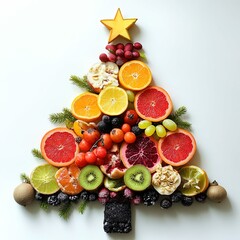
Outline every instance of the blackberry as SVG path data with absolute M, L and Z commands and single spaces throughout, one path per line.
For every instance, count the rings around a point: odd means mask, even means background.
M 102 118 L 102 120 L 103 122 L 108 124 L 111 123 L 111 117 L 107 115 L 103 115 Z
M 69 197 L 68 197 L 71 202 L 75 202 L 75 203 L 79 200 L 80 196 L 78 195 L 69 195 Z
M 193 201 L 193 197 L 185 196 L 183 196 L 181 202 L 184 206 L 188 206 L 192 205 Z
M 104 213 L 104 218 L 103 227 L 105 232 L 108 233 L 127 233 L 131 231 L 132 230 L 131 221 L 131 204 L 128 202 L 119 202 L 113 201 L 115 202 L 110 202 L 106 203 Z
M 81 141 L 83 139 L 79 136 L 75 138 L 75 141 L 79 144 Z
M 181 192 L 180 191 L 176 191 L 170 195 L 170 200 L 171 198 L 172 203 L 180 202 L 181 201 L 183 196 Z
M 198 202 L 202 202 L 201 203 L 205 201 L 207 197 L 206 193 L 200 193 L 195 196 L 195 200 Z
M 161 200 L 160 204 L 161 208 L 166 209 L 170 208 L 172 205 L 172 201 L 170 199 L 166 198 L 165 198 Z
M 145 130 L 141 129 L 136 125 L 133 125 L 135 126 L 132 126 L 131 131 L 137 136 L 141 135 L 144 131 Z
M 121 128 L 121 127 L 123 123 L 123 119 L 120 117 L 113 117 L 111 121 L 112 127 L 113 128 Z
M 85 190 L 83 190 L 80 194 L 80 199 L 84 200 L 88 200 L 89 198 L 89 193 Z
M 39 201 L 43 201 L 47 198 L 46 197 L 45 195 L 38 192 L 36 192 L 35 197 L 36 200 Z
M 97 125 L 98 130 L 103 133 L 109 133 L 111 129 L 111 125 L 106 123 L 103 121 L 99 121 Z
M 98 198 L 98 194 L 93 192 L 89 194 L 89 196 L 88 200 L 91 201 L 96 201 Z
M 142 198 L 143 200 L 143 204 L 149 206 L 154 205 L 159 198 L 159 193 L 154 189 L 148 189 L 150 190 L 146 190 L 143 194 Z
M 47 198 L 47 203 L 50 205 L 55 206 L 60 205 L 61 202 L 60 201 L 57 196 L 58 195 L 52 195 Z
M 62 203 L 66 203 L 69 202 L 69 198 L 68 194 L 61 192 L 57 195 L 59 201 Z

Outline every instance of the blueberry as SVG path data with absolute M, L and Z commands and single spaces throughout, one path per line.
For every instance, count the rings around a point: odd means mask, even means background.
M 173 203 L 180 202 L 181 201 L 183 196 L 181 192 L 180 191 L 176 191 L 170 195 L 170 198 Z
M 193 198 L 188 196 L 183 196 L 181 202 L 184 206 L 188 206 L 192 205 L 193 201 Z
M 80 194 L 80 198 L 83 200 L 88 200 L 89 196 L 89 193 L 87 191 L 83 190 Z
M 102 120 L 103 122 L 108 124 L 111 123 L 111 117 L 107 115 L 103 115 L 102 118 Z
M 144 131 L 145 130 L 141 129 L 136 125 L 133 125 L 135 126 L 132 126 L 131 131 L 137 136 L 141 135 Z
M 69 200 L 73 202 L 77 202 L 79 200 L 80 196 L 78 195 L 69 195 Z
M 36 192 L 35 197 L 36 200 L 41 201 L 45 200 L 46 196 L 38 192 Z
M 201 203 L 205 201 L 207 197 L 206 193 L 200 193 L 195 196 L 195 200 L 198 202 L 202 202 Z
M 161 200 L 160 204 L 161 208 L 166 209 L 170 208 L 172 205 L 172 201 L 170 199 L 166 198 L 165 198 Z
M 57 196 L 58 195 L 50 195 L 47 199 L 47 203 L 50 205 L 55 206 L 60 205 L 61 202 L 59 200 Z
M 82 138 L 79 136 L 77 137 L 76 137 L 75 141 L 79 144 L 81 142 Z
M 61 192 L 57 195 L 57 196 L 60 202 L 63 203 L 67 203 L 69 201 L 69 197 L 68 194 Z
M 111 129 L 111 126 L 108 122 L 108 124 L 103 121 L 99 121 L 97 125 L 99 131 L 103 133 L 109 133 Z
M 123 119 L 120 117 L 113 117 L 111 121 L 112 127 L 113 128 L 121 128 L 121 127 L 123 123 Z
M 146 190 L 143 194 L 142 198 L 143 200 L 143 204 L 149 206 L 154 205 L 159 198 L 159 194 L 156 190 L 152 189 L 150 189 Z
M 98 194 L 96 193 L 90 193 L 89 196 L 88 200 L 91 201 L 96 201 L 98 197 Z

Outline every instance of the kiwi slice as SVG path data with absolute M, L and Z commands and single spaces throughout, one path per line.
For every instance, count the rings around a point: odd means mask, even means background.
M 125 187 L 126 189 L 126 186 L 122 178 L 118 179 L 112 179 L 108 177 L 105 177 L 104 182 L 104 186 L 111 191 L 117 192 L 123 190 Z
M 98 166 L 92 165 L 88 165 L 83 168 L 82 168 L 78 178 L 81 186 L 86 190 L 90 190 L 89 191 L 97 189 L 102 183 L 103 181 L 103 174 L 99 168 Z
M 151 173 L 144 165 L 138 164 L 129 168 L 125 173 L 124 177 L 124 181 L 127 187 L 135 191 L 142 191 L 149 187 L 151 183 Z

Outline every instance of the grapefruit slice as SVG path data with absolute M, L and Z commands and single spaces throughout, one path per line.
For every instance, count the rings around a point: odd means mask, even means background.
M 153 122 L 157 122 L 161 121 L 167 117 L 171 112 L 173 107 L 171 99 L 169 95 L 163 88 L 156 86 L 150 86 L 152 87 L 148 87 L 137 94 L 134 101 L 134 106 L 137 113 L 142 119 L 148 120 Z
M 191 160 L 194 155 L 196 151 L 196 142 L 192 134 L 189 132 L 185 130 L 179 128 L 177 131 L 173 132 L 168 132 L 166 136 L 166 137 L 160 139 L 158 144 L 158 148 L 159 152 L 161 158 L 164 162 L 173 166 L 179 166 L 183 165 L 187 163 Z
M 143 136 L 139 136 L 135 142 L 130 144 L 129 143 L 123 142 L 120 149 L 120 157 L 123 163 L 126 168 L 130 168 L 132 166 L 137 164 L 141 164 L 148 168 L 152 174 L 155 170 L 157 166 L 161 161 L 157 148 L 157 141 L 152 137 Z
M 49 131 L 43 136 L 41 143 L 41 152 L 43 156 L 44 159 L 49 163 L 54 166 L 60 167 L 67 166 L 73 163 L 77 154 L 79 151 L 78 145 L 76 141 L 75 140 L 77 136 L 73 131 L 63 127 L 62 128 L 60 127 L 61 128 L 56 128 Z
M 79 194 L 83 189 L 80 184 L 78 180 L 79 174 L 80 174 L 80 170 L 75 164 L 71 164 L 70 166 L 61 168 L 56 172 L 55 177 L 60 188 L 62 192 L 72 195 Z

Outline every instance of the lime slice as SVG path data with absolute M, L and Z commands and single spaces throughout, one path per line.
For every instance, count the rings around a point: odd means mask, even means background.
M 209 184 L 208 176 L 204 170 L 196 166 L 190 165 L 192 166 L 186 166 L 180 169 L 179 172 L 179 173 L 181 177 L 181 184 L 179 188 L 183 195 L 188 196 L 194 196 L 206 190 Z
M 55 178 L 55 175 L 58 170 L 59 169 L 49 164 L 45 164 L 37 167 L 32 171 L 30 178 L 31 183 L 35 190 L 40 193 L 45 194 L 52 194 L 58 191 L 59 189 L 59 187 Z

